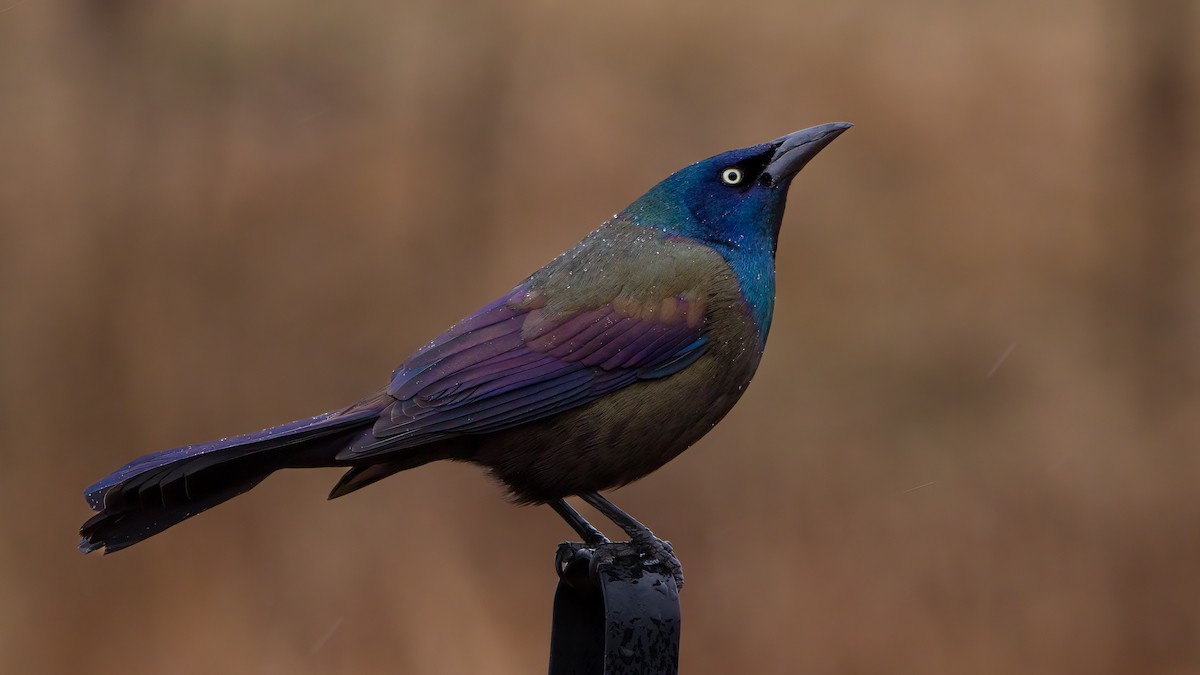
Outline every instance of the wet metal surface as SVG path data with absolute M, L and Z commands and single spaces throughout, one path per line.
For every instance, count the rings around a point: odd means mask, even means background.
M 554 675 L 600 675 L 677 674 L 680 633 L 680 614 L 677 588 L 669 569 L 656 561 L 648 561 L 621 543 L 605 543 L 595 547 L 573 544 L 561 544 L 556 559 L 560 579 L 555 597 L 549 674 Z

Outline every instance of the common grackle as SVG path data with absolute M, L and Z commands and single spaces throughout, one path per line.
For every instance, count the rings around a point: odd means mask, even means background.
M 738 401 L 759 364 L 773 315 L 776 247 L 790 181 L 804 165 L 851 124 L 830 123 L 795 132 L 770 142 L 719 154 L 674 173 L 532 276 L 422 347 L 393 372 L 387 388 L 344 409 L 246 435 L 162 451 L 138 458 L 86 489 L 85 497 L 96 514 L 81 527 L 80 550 L 121 550 L 246 491 L 280 468 L 348 467 L 329 497 L 340 497 L 397 472 L 442 459 L 473 462 L 487 468 L 520 503 L 549 503 L 588 543 L 606 540 L 562 499 L 577 494 L 626 531 L 635 547 L 680 571 L 669 545 L 597 493 L 641 478 L 665 464 L 708 432 Z

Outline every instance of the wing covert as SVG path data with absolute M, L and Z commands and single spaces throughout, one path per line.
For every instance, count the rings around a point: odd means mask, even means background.
M 693 363 L 708 347 L 703 298 L 679 294 L 649 301 L 618 297 L 589 309 L 555 312 L 548 309 L 545 297 L 523 285 L 464 320 L 419 350 L 395 371 L 387 391 L 396 400 L 382 412 L 372 431 L 377 440 L 342 451 L 338 459 L 354 459 L 415 446 L 453 436 L 497 431 L 572 409 L 639 380 L 665 377 Z

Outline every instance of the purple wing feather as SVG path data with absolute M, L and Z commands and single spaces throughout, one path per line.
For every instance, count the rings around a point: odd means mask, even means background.
M 669 299 L 670 312 L 611 304 L 551 319 L 529 303 L 521 303 L 527 289 L 520 288 L 492 303 L 429 343 L 395 371 L 387 392 L 397 400 L 381 413 L 373 428 L 374 441 L 346 449 L 337 458 L 347 460 L 412 447 L 451 436 L 496 431 L 564 412 L 642 379 L 662 378 L 685 368 L 705 353 L 708 344 L 701 305 L 681 297 Z

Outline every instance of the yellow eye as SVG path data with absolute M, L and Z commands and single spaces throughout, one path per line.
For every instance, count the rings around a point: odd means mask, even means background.
M 726 169 L 722 172 L 721 178 L 724 183 L 728 185 L 736 185 L 742 182 L 744 176 L 743 172 L 739 169 L 731 167 Z

